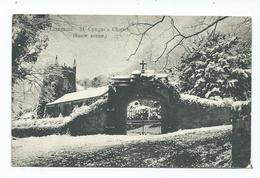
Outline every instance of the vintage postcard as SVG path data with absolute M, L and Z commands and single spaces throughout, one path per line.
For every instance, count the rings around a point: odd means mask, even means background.
M 251 46 L 252 36 L 251 17 L 213 16 L 176 16 L 108 15 L 69 15 L 13 14 L 12 19 L 12 150 L 11 162 L 13 167 L 83 167 L 186 168 L 251 168 L 250 156 L 251 152 L 251 61 L 252 55 Z

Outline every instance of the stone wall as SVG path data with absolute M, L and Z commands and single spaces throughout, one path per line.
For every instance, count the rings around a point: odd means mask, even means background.
M 232 120 L 232 167 L 239 168 L 251 167 L 251 102 L 244 102 L 244 103 L 234 106 L 235 114 Z
M 79 135 L 99 134 L 103 134 L 105 132 L 106 120 L 106 110 L 105 112 L 103 108 L 100 108 L 100 110 L 89 114 L 84 114 L 77 117 L 71 122 L 69 123 L 68 128 L 68 132 L 72 135 L 74 136 Z
M 106 99 L 100 99 L 92 104 L 88 106 L 83 106 L 77 109 L 67 117 L 51 118 L 38 119 L 30 120 L 25 120 L 20 123 L 12 123 L 12 136 L 17 137 L 41 136 L 56 134 L 68 134 L 76 136 L 77 135 L 100 134 L 105 132 L 106 117 L 106 106 L 107 102 Z M 19 121 L 13 121 L 16 122 L 21 122 Z
M 177 113 L 177 118 L 178 116 L 180 124 L 179 127 L 181 129 L 185 129 L 205 127 L 232 124 L 232 167 L 237 168 L 251 168 L 251 101 L 243 101 L 229 102 L 224 100 L 222 101 L 214 101 L 193 96 L 187 95 L 181 95 Z
M 70 116 L 74 119 L 66 125 L 67 129 L 70 135 L 76 136 L 77 135 L 101 134 L 105 132 L 106 121 L 107 115 L 106 111 L 107 105 L 107 99 L 99 99 L 99 100 L 88 106 L 83 106 L 76 109 L 74 111 Z
M 231 124 L 231 121 L 234 113 L 230 104 L 223 102 L 200 98 L 195 96 L 185 95 L 182 94 L 180 100 L 177 111 L 177 116 L 179 119 L 179 128 L 182 129 L 189 129 L 194 128 L 205 127 L 221 125 L 226 125 Z
M 177 129 L 187 129 L 231 124 L 233 120 L 233 142 L 233 144 L 238 146 L 234 147 L 236 155 L 241 155 L 240 145 L 246 145 L 244 150 L 246 159 L 248 160 L 250 156 L 250 139 L 251 115 L 250 117 L 251 107 L 251 103 L 244 106 L 242 102 L 234 102 L 236 103 L 221 101 L 215 101 L 188 95 L 181 95 L 178 105 L 175 108 L 171 108 L 173 118 L 171 118 Z M 52 123 L 48 128 L 45 124 L 34 127 L 29 126 L 27 127 L 12 127 L 12 135 L 18 137 L 37 136 L 41 136 L 53 134 L 70 134 L 75 136 L 78 135 L 101 134 L 109 134 L 106 129 L 109 125 L 107 118 L 108 114 L 108 104 L 106 99 L 102 99 L 88 106 L 83 106 L 79 108 L 74 113 L 70 114 L 71 120 L 60 126 L 54 127 Z

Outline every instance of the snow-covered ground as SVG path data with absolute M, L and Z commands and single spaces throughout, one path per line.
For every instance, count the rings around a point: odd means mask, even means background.
M 99 154 L 98 152 L 104 152 L 113 148 L 118 148 L 120 149 L 124 147 L 123 151 L 118 151 L 124 156 L 124 152 L 136 146 L 139 148 L 134 151 L 130 151 L 129 155 L 125 155 L 122 159 L 126 156 L 128 158 L 140 153 L 138 149 L 141 149 L 142 145 L 147 146 L 145 145 L 153 143 L 160 147 L 157 143 L 170 141 L 169 142 L 174 141 L 174 144 L 178 144 L 176 148 L 194 144 L 195 142 L 209 139 L 214 140 L 215 137 L 221 136 L 227 132 L 231 132 L 231 125 L 221 126 L 184 130 L 177 131 L 177 132 L 159 135 L 97 135 L 79 136 L 75 137 L 67 135 L 54 135 L 42 137 L 16 138 L 12 139 L 12 162 L 14 166 L 115 166 L 117 165 L 101 164 L 97 164 L 95 159 L 92 164 L 87 158 L 83 159 L 82 156 L 83 152 L 85 157 L 93 154 L 104 155 L 108 155 L 115 154 L 113 150 L 108 153 Z M 163 146 L 161 151 L 164 152 L 164 149 L 173 149 L 171 145 L 164 147 Z M 68 159 L 66 163 L 60 164 L 57 160 Z M 77 165 L 70 161 L 75 159 L 77 160 Z M 162 154 L 160 157 L 164 157 Z M 90 164 L 86 164 L 87 161 Z M 165 154 L 167 154 L 168 150 Z
M 149 124 L 147 125 L 141 126 L 137 128 L 129 130 L 127 130 L 127 135 L 142 135 L 143 132 L 144 135 L 157 134 L 161 134 L 161 126 L 154 126 L 153 124 Z

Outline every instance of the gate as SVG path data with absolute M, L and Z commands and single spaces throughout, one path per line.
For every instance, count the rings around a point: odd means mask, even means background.
M 161 134 L 161 116 L 160 112 L 161 112 L 160 108 L 153 108 L 141 105 L 136 108 L 128 108 L 127 113 L 127 117 L 126 124 L 127 134 L 138 134 L 142 135 L 149 134 Z
M 135 132 L 141 134 L 156 134 L 172 132 L 178 130 L 179 126 L 179 121 L 177 109 L 179 101 L 180 96 L 175 86 L 169 84 L 168 80 L 168 76 L 165 74 L 156 74 L 150 71 L 142 69 L 141 71 L 133 71 L 130 75 L 126 76 L 115 76 L 111 79 L 108 92 L 108 96 L 106 126 L 106 134 L 129 134 Z M 141 99 L 148 99 L 155 100 L 159 102 L 161 107 L 161 117 L 153 117 L 153 113 L 152 109 L 148 109 L 148 111 L 132 111 L 127 109 L 129 103 L 135 100 L 139 100 Z M 133 117 L 135 113 L 139 113 L 139 117 Z

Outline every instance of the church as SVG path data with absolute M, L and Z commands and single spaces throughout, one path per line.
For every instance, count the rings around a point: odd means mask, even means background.
M 46 104 L 46 112 L 47 116 L 51 117 L 66 116 L 70 115 L 74 108 L 81 107 L 79 106 L 89 105 L 93 103 L 102 97 L 105 97 L 108 91 L 108 86 L 102 86 L 104 87 L 93 88 L 89 88 L 85 90 L 76 92 L 68 93 L 54 101 Z
M 94 102 L 99 98 L 105 95 L 108 90 L 108 86 L 97 88 L 89 88 L 85 90 L 81 91 L 77 91 L 76 76 L 76 60 L 73 61 L 73 66 L 61 65 L 58 62 L 58 58 L 56 55 L 55 63 L 49 66 L 46 72 L 48 75 L 43 79 L 44 86 L 41 91 L 40 100 L 37 111 L 38 111 L 38 116 L 46 117 L 50 117 L 67 116 L 72 112 L 75 107 L 79 107 L 81 106 L 88 105 Z

